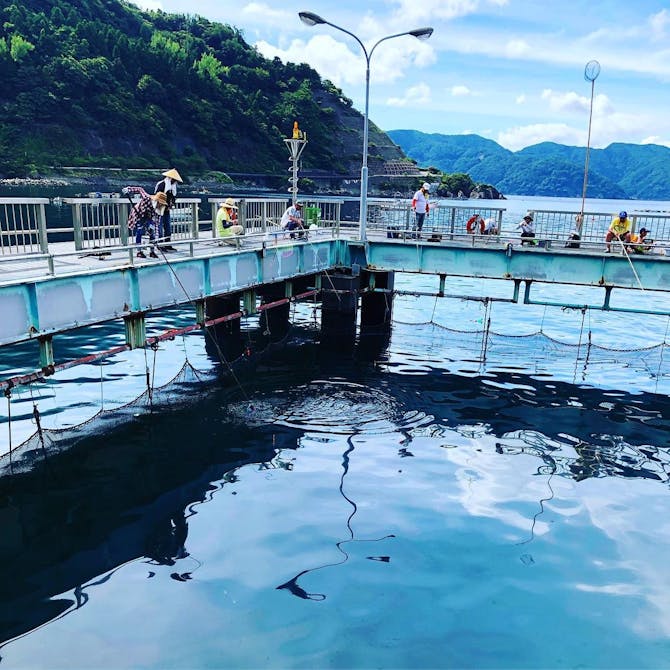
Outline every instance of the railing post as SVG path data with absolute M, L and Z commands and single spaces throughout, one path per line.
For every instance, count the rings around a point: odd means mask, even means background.
M 268 209 L 268 205 L 267 201 L 263 201 L 262 206 L 261 229 L 262 234 L 266 233 L 267 225 Z
M 81 204 L 75 204 L 73 208 L 73 233 L 74 237 L 75 249 L 78 251 L 82 250 L 83 246 L 82 241 L 82 227 Z
M 450 239 L 452 239 L 453 241 L 455 230 L 455 222 L 456 210 L 453 206 L 451 209 L 451 213 L 450 230 L 451 235 Z
M 199 231 L 198 208 L 198 203 L 191 203 L 192 218 L 191 225 L 191 234 L 193 239 L 199 239 Z
M 245 233 L 248 233 L 247 228 L 247 203 L 245 199 L 239 201 L 238 217 L 239 225 L 242 225 L 243 229 L 244 229 Z
M 216 217 L 218 210 L 218 203 L 213 201 L 211 203 L 211 211 L 212 233 L 212 237 L 215 238 L 217 237 L 218 233 L 216 229 Z
M 38 218 L 39 242 L 40 248 L 43 253 L 48 253 L 48 243 L 46 223 L 46 218 L 45 205 L 40 203 L 37 210 Z
M 120 202 L 118 206 L 118 211 L 119 237 L 122 246 L 127 246 L 128 242 L 128 229 L 127 222 L 130 212 L 130 207 L 129 203 Z

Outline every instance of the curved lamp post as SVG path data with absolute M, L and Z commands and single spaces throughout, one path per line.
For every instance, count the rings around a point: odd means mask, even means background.
M 309 26 L 325 24 L 343 32 L 354 38 L 362 49 L 366 59 L 366 77 L 365 104 L 361 177 L 360 214 L 360 241 L 366 241 L 367 201 L 368 177 L 368 125 L 370 69 L 370 62 L 373 52 L 380 43 L 401 36 L 410 35 L 419 39 L 428 39 L 432 34 L 434 29 L 430 27 L 420 28 L 383 37 L 374 44 L 369 52 L 361 40 L 353 33 L 324 19 L 315 13 L 309 12 L 299 12 L 299 16 L 302 22 Z

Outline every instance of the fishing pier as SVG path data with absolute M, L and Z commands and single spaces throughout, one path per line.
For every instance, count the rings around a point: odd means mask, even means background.
M 579 248 L 565 246 L 577 212 L 535 211 L 536 245 L 521 245 L 517 232 L 505 219 L 505 208 L 472 202 L 435 208 L 419 236 L 412 230 L 413 216 L 407 204 L 369 200 L 365 242 L 360 239 L 358 223 L 341 221 L 341 201 L 304 198 L 306 223 L 315 225 L 301 237 L 292 238 L 278 225 L 288 201 L 274 198 L 246 198 L 238 201 L 244 236 L 220 239 L 211 223 L 222 198 L 183 198 L 172 212 L 172 252 L 160 251 L 157 259 L 136 257 L 138 246 L 129 243 L 126 222 L 130 205 L 119 198 L 67 198 L 58 205 L 71 210 L 72 226 L 61 226 L 46 214 L 57 210 L 48 198 L 0 198 L 0 348 L 29 340 L 39 342 L 39 359 L 32 374 L 0 380 L 3 389 L 30 382 L 63 367 L 113 354 L 121 350 L 150 346 L 183 332 L 212 327 L 228 353 L 243 349 L 239 320 L 257 314 L 273 334 L 287 332 L 290 303 L 307 299 L 320 301 L 322 336 L 339 342 L 355 340 L 357 329 L 390 329 L 396 271 L 435 275 L 434 296 L 669 315 L 670 308 L 618 307 L 611 298 L 617 289 L 667 293 L 670 289 L 670 257 L 663 253 L 670 244 L 670 216 L 643 212 L 631 214 L 634 231 L 644 227 L 653 230 L 654 249 L 639 255 L 621 245 L 606 255 L 604 238 L 612 213 L 585 213 Z M 54 341 L 61 333 L 81 327 L 121 319 L 125 325 L 125 345 L 62 364 L 54 354 Z M 145 317 L 177 305 L 194 307 L 193 324 L 147 339 Z M 504 281 L 510 286 L 507 298 L 450 294 L 449 277 L 469 277 Z M 534 299 L 533 287 L 549 284 L 591 287 L 595 298 L 590 305 Z M 475 213 L 497 221 L 499 235 L 468 234 L 465 222 Z M 209 209 L 211 220 L 199 215 Z

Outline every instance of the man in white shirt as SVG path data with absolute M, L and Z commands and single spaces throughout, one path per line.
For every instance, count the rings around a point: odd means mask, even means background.
M 413 229 L 417 231 L 417 237 L 420 238 L 420 234 L 425 220 L 429 213 L 429 196 L 430 186 L 428 183 L 424 183 L 421 187 L 414 195 L 412 201 L 412 208 L 415 213 L 415 225 Z
M 304 237 L 304 224 L 302 216 L 302 203 L 296 202 L 295 204 L 288 207 L 284 213 L 280 222 L 281 228 L 290 231 L 290 238 L 295 238 L 296 236 L 293 230 L 300 230 L 298 237 Z

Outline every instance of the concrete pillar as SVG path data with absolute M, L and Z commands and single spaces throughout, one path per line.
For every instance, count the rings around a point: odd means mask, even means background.
M 206 351 L 213 359 L 220 361 L 222 355 L 228 363 L 236 359 L 244 352 L 244 345 L 241 335 L 241 318 L 235 318 L 209 327 L 206 336 Z M 240 312 L 240 297 L 238 293 L 230 296 L 219 296 L 206 299 L 206 320 L 212 320 Z
M 358 292 L 360 285 L 360 276 L 330 274 L 322 279 L 322 303 L 321 340 L 323 344 L 341 351 L 353 350 L 356 338 L 356 329 L 358 305 Z
M 367 280 L 367 288 L 372 289 L 380 289 L 380 292 L 363 293 L 361 299 L 361 334 L 367 331 L 377 332 L 390 330 L 392 319 L 394 272 L 373 272 L 365 271 L 362 275 L 363 281 Z
M 261 334 L 270 341 L 275 342 L 282 340 L 288 333 L 290 326 L 289 315 L 290 317 L 290 303 L 286 302 L 261 311 L 260 322 Z M 291 282 L 282 282 L 264 286 L 259 289 L 261 293 L 261 306 L 271 304 L 286 298 L 290 298 L 292 293 Z

